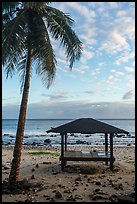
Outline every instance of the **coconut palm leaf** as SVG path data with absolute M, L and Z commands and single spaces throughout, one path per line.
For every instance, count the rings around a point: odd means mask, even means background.
M 63 19 L 67 22 L 65 23 L 69 24 L 71 27 L 74 22 L 74 21 L 71 17 L 70 19 L 70 15 L 63 12 L 55 8 L 51 7 L 47 5 L 45 8 L 45 9 L 47 12 L 51 12 L 55 14 L 61 18 L 62 18 L 63 21 Z
M 82 47 L 80 46 L 82 45 L 80 40 L 78 38 L 74 31 L 72 29 L 68 22 L 68 21 L 72 23 L 72 21 L 67 17 L 69 16 L 63 15 L 61 12 L 59 16 L 58 13 L 59 13 L 57 9 L 53 9 L 50 7 L 48 8 L 50 8 L 48 12 L 45 12 L 45 17 L 47 21 L 47 26 L 52 35 L 53 38 L 61 41 L 61 45 L 66 48 L 66 54 L 67 58 L 70 62 L 70 68 L 72 68 L 74 62 L 80 58 L 81 54 Z
M 15 13 L 19 11 L 21 9 L 22 3 L 23 2 L 2 2 L 2 20 L 3 24 L 9 21 L 15 17 Z
M 56 69 L 56 61 L 52 46 L 50 42 L 49 33 L 48 35 L 47 29 L 43 20 L 40 16 L 35 13 L 33 13 L 33 18 L 31 15 L 31 22 L 29 26 L 30 32 L 31 34 L 29 42 L 31 45 L 33 52 L 33 61 L 38 65 L 36 69 L 36 73 L 40 75 L 44 84 L 46 84 L 48 88 L 50 86 L 54 78 Z
M 22 55 L 26 49 L 25 38 L 26 38 L 25 25 L 25 18 L 24 11 L 19 17 L 15 17 L 13 20 L 8 22 L 4 25 L 3 24 L 2 37 L 2 51 L 3 49 L 2 56 L 2 62 L 5 68 L 6 71 L 7 69 L 7 77 L 9 73 L 12 75 L 12 71 L 17 67 L 18 62 L 22 57 Z M 12 68 L 10 71 L 10 67 Z
M 9 13 L 15 10 L 17 6 L 19 3 L 20 2 L 2 2 L 2 11 L 5 13 Z
M 17 65 L 17 70 L 19 74 L 20 80 L 20 85 L 21 83 L 20 90 L 21 94 L 23 92 L 24 82 L 25 82 L 26 70 L 27 56 L 24 52 L 24 56 L 23 54 L 22 59 L 21 58 Z
M 45 6 L 50 4 L 52 2 L 23 2 L 24 8 L 32 9 L 37 11 L 38 12 L 42 10 L 43 9 L 45 9 Z

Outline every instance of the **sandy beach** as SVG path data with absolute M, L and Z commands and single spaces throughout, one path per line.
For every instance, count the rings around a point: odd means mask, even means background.
M 22 152 L 22 156 L 20 172 L 20 180 L 33 184 L 30 188 L 27 185 L 26 190 L 22 189 L 20 192 L 12 194 L 7 189 L 3 189 L 2 198 L 2 202 L 119 202 L 123 200 L 128 200 L 135 203 L 135 146 L 118 147 L 114 147 L 114 153 L 115 159 L 114 166 L 114 170 L 110 171 L 109 167 L 103 162 L 68 162 L 68 171 L 62 173 L 59 159 L 59 155 L 55 153 L 60 153 L 60 146 L 56 147 L 45 146 L 41 147 L 24 146 Z M 3 183 L 7 180 L 9 175 L 10 169 L 10 164 L 12 160 L 13 148 L 12 146 L 2 146 L 2 179 Z M 68 149 L 73 150 L 88 150 L 99 149 L 102 147 L 82 146 L 68 146 Z M 49 152 L 49 154 L 39 154 L 41 155 L 30 154 L 27 152 L 36 152 L 38 151 L 45 152 Z M 87 171 L 88 168 L 92 171 Z

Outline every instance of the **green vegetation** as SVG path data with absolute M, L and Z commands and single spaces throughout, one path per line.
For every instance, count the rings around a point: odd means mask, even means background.
M 49 155 L 56 156 L 60 156 L 60 153 L 59 152 L 55 152 L 47 151 L 46 152 L 42 151 L 35 151 L 33 152 L 28 152 L 27 154 L 35 155 L 39 156 L 40 155 L 46 155 L 44 154 Z
M 135 160 L 129 160 L 128 163 L 131 163 L 135 165 Z

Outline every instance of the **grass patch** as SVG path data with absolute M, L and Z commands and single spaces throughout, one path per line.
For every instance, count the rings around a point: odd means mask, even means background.
M 128 160 L 128 163 L 131 163 L 135 165 L 135 160 Z
M 42 151 L 36 151 L 32 152 L 28 152 L 27 154 L 39 156 L 44 155 L 49 155 L 56 156 L 60 156 L 60 153 L 59 152 L 55 152 L 47 151 L 46 152 Z
M 6 156 L 6 154 L 1 155 L 4 156 Z

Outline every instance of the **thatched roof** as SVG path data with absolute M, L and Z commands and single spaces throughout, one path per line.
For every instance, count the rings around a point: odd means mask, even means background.
M 98 120 L 97 120 L 90 118 L 81 118 L 70 122 L 54 128 L 51 128 L 51 129 L 47 131 L 47 133 L 52 132 L 65 134 L 66 133 L 78 133 L 85 134 L 102 133 L 122 133 L 126 134 L 130 133 L 124 130 L 113 126 L 105 123 Z

